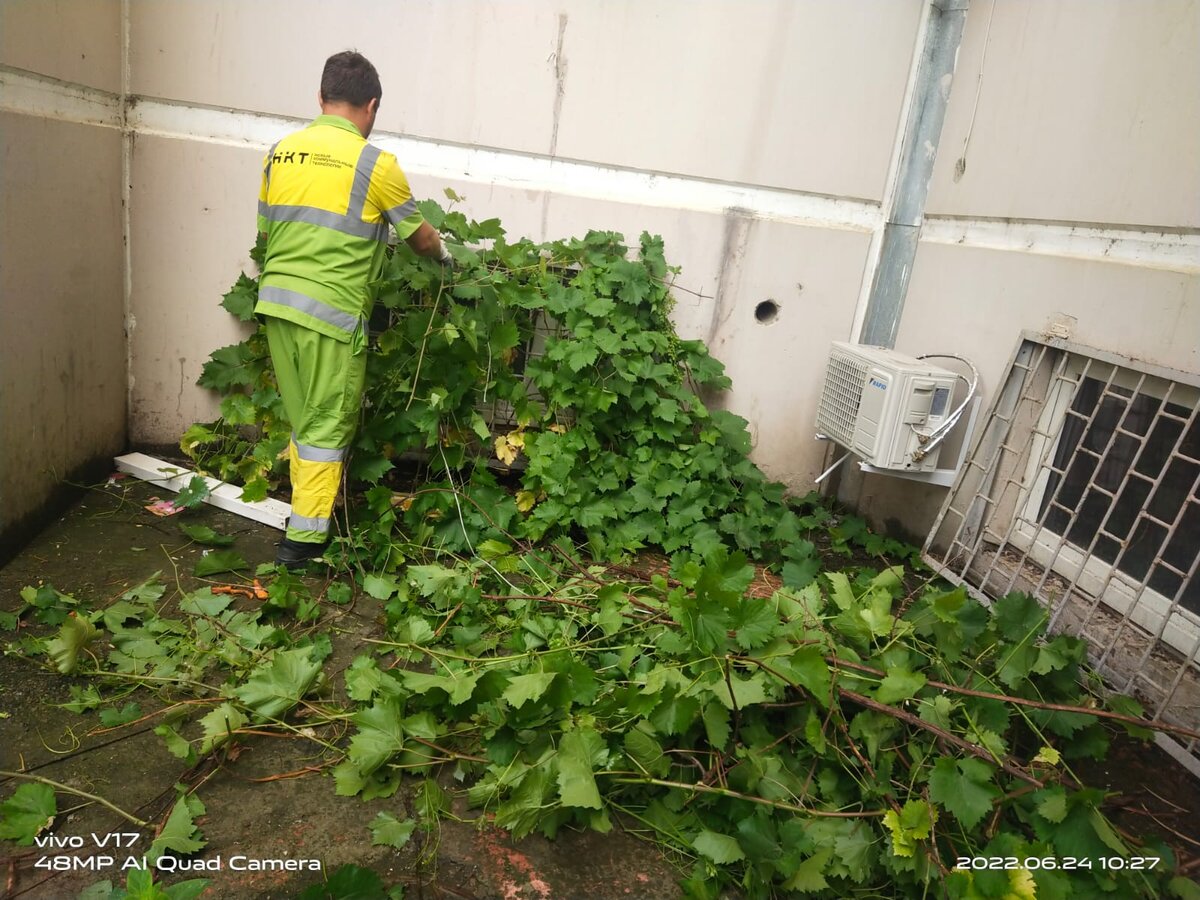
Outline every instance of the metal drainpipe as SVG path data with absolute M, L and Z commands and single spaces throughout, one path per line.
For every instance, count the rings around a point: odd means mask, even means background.
M 894 346 L 917 248 L 920 229 L 966 18 L 969 0 L 931 0 L 930 16 L 902 141 L 895 186 L 890 196 L 876 265 L 858 342 L 890 348 Z

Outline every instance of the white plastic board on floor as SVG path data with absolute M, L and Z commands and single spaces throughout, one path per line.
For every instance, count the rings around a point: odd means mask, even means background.
M 288 503 L 269 498 L 261 501 L 248 502 L 241 499 L 242 487 L 226 483 L 213 478 L 205 477 L 210 493 L 204 502 L 280 530 L 284 530 L 291 510 Z M 154 485 L 177 493 L 188 485 L 195 473 L 191 471 L 142 453 L 130 453 L 114 459 L 117 469 Z

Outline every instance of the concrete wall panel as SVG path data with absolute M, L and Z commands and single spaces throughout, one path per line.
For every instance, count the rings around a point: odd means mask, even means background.
M 720 282 L 708 338 L 711 353 L 724 362 L 735 387 L 725 400 L 725 407 L 749 420 L 754 441 L 753 458 L 769 475 L 802 494 L 811 489 L 813 478 L 821 472 L 826 445 L 814 440 L 816 412 L 831 340 L 844 340 L 851 330 L 855 299 L 867 256 L 869 236 L 862 233 L 796 226 L 764 221 L 733 222 L 725 254 L 725 270 Z M 778 304 L 778 316 L 769 323 L 760 322 L 755 312 L 764 300 Z
M 242 270 L 253 271 L 248 252 L 255 240 L 257 188 L 262 155 L 260 150 L 141 136 L 136 142 L 133 163 L 131 250 L 132 292 L 130 431 L 133 444 L 176 444 L 185 429 L 197 420 L 212 420 L 217 414 L 216 396 L 194 384 L 212 349 L 242 340 L 246 331 L 218 303 Z
M 379 71 L 384 92 L 377 124 L 378 129 L 454 142 L 542 153 L 550 148 L 556 92 L 554 59 L 558 26 L 556 6 L 543 2 L 511 4 L 497 0 L 457 3 L 411 0 L 402 3 L 356 0 L 334 4 L 313 0 L 266 3 L 215 0 L 203 3 L 147 2 L 133 4 L 131 23 L 131 81 L 133 93 L 186 102 L 310 118 L 319 113 L 316 99 L 323 63 L 330 54 L 352 47 L 370 58 Z
M 57 490 L 60 480 L 121 451 L 125 447 L 126 361 L 124 337 L 120 180 L 120 135 L 115 131 L 0 113 L 3 159 L 0 169 L 0 393 L 0 534 L 27 516 L 34 516 Z
M 0 63 L 59 79 L 117 93 L 121 86 L 121 0 L 3 0 L 0 4 Z
M 441 140 L 827 194 L 877 199 L 881 194 L 920 15 L 920 0 L 845 5 L 832 0 L 692 3 L 679 0 L 651 5 L 624 0 L 583 4 L 478 2 L 447 4 L 426 0 L 392 4 L 363 0 L 331 6 L 311 0 L 280 4 L 225 1 L 200 4 L 140 3 L 132 7 L 132 91 L 160 98 L 299 116 L 313 116 L 321 67 L 328 54 L 353 45 L 376 63 L 385 89 L 378 128 Z
M 731 0 L 699 4 L 680 0 L 650 4 L 627 0 L 576 5 L 570 12 L 564 40 L 565 88 L 557 146 L 558 155 L 643 169 L 874 200 L 881 198 L 920 18 L 921 2 L 742 2 Z
M 1117 0 L 983 0 L 971 4 L 927 208 L 930 214 L 1152 226 L 1200 227 L 1200 70 L 1195 49 L 1200 45 L 1200 1 L 1121 2 Z M 965 155 L 966 168 L 957 179 L 956 162 Z

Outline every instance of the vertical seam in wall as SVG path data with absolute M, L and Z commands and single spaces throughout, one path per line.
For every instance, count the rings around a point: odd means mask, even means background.
M 913 52 L 904 95 L 899 113 L 893 146 L 880 205 L 880 217 L 873 231 L 863 272 L 859 295 L 853 316 L 849 340 L 857 342 L 861 337 L 877 268 L 880 262 L 884 232 L 894 209 L 899 185 L 899 173 L 908 131 L 912 127 L 911 110 L 916 93 L 936 0 L 925 0 L 915 38 Z
M 130 27 L 130 0 L 121 0 L 120 15 L 121 19 L 120 32 L 121 47 L 120 54 L 121 73 L 119 118 L 121 135 L 121 188 L 123 256 L 122 260 L 123 324 L 126 370 L 125 443 L 130 441 L 130 425 L 133 400 L 133 335 L 134 323 L 132 305 L 131 213 L 130 207 L 133 140 L 133 132 L 129 123 L 131 70 L 130 49 L 131 42 Z

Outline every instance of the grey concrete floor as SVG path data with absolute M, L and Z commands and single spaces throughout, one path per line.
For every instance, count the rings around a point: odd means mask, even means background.
M 171 755 L 154 731 L 155 717 L 114 729 L 103 729 L 95 711 L 77 714 L 62 708 L 72 684 L 86 686 L 86 679 L 62 676 L 14 653 L 0 654 L 0 770 L 29 772 L 105 798 L 151 824 L 160 824 L 176 798 L 175 784 L 194 783 L 207 811 L 198 822 L 208 846 L 193 857 L 216 870 L 156 875 L 166 884 L 197 876 L 212 880 L 204 898 L 290 898 L 347 863 L 372 868 L 387 886 L 405 884 L 405 898 L 544 900 L 551 898 L 678 898 L 677 870 L 652 847 L 617 829 L 608 835 L 564 831 L 554 842 L 534 836 L 517 843 L 455 800 L 453 817 L 401 850 L 372 845 L 368 824 L 380 810 L 407 819 L 411 810 L 411 785 L 390 798 L 368 801 L 337 796 L 326 767 L 330 752 L 312 741 L 250 736 L 239 742 L 237 754 L 221 753 L 197 770 Z M 61 591 L 101 608 L 158 571 L 168 586 L 164 600 L 204 585 L 190 573 L 203 550 L 179 532 L 179 517 L 158 518 L 142 508 L 156 493 L 149 485 L 127 480 L 89 490 L 75 507 L 37 537 L 0 572 L 0 612 L 21 608 L 20 589 L 47 581 Z M 0 840 L 0 896 L 16 898 L 72 898 L 99 881 L 126 882 L 119 863 L 129 854 L 96 848 L 91 836 L 138 830 L 143 852 L 153 829 L 136 829 L 103 806 L 59 792 L 54 835 L 85 837 L 84 848 L 68 850 L 25 848 Z M 319 626 L 331 634 L 334 650 L 325 671 L 338 673 L 361 649 L 363 637 L 382 636 L 379 603 L 360 594 L 347 608 L 323 604 Z M 253 565 L 270 560 L 280 533 L 213 507 L 186 512 L 187 521 L 236 536 L 234 548 Z M 233 870 L 232 856 L 263 860 L 314 859 L 323 873 Z M 53 629 L 24 619 L 17 632 L 0 632 L 0 647 L 27 633 L 44 635 Z M 47 870 L 44 859 L 53 856 L 69 857 L 84 869 Z M 148 715 L 165 702 L 144 689 L 134 697 Z M 7 800 L 21 782 L 0 776 L 0 801 Z M 321 769 L 300 777 L 273 778 L 307 768 Z M 319 591 L 328 578 L 311 578 L 310 587 Z

